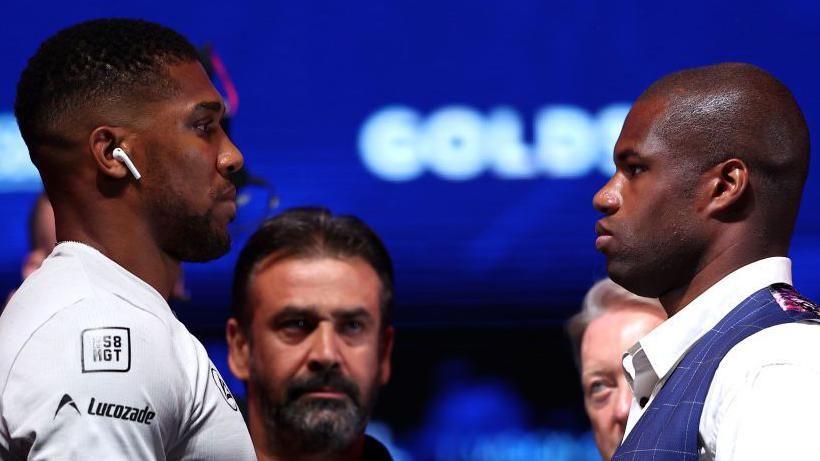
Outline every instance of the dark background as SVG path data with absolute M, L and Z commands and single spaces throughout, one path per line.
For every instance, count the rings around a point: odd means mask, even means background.
M 816 2 L 622 1 L 451 1 L 429 0 L 372 2 L 291 1 L 280 2 L 51 1 L 3 3 L 0 38 L 0 206 L 5 222 L 0 240 L 0 287 L 5 293 L 19 283 L 19 264 L 26 250 L 25 220 L 39 185 L 10 119 L 17 77 L 39 43 L 60 28 L 87 18 L 106 16 L 142 17 L 174 27 L 199 45 L 212 43 L 226 65 L 241 98 L 231 135 L 244 154 L 249 171 L 274 185 L 282 208 L 316 203 L 364 218 L 381 234 L 395 259 L 397 280 L 395 375 L 377 410 L 377 419 L 388 424 L 399 447 L 411 460 L 591 459 L 578 383 L 561 325 L 577 308 L 587 287 L 605 274 L 602 258 L 594 250 L 592 195 L 606 180 L 605 165 L 626 106 L 652 81 L 676 69 L 724 61 L 745 60 L 771 71 L 791 88 L 804 109 L 813 133 L 819 132 L 820 88 L 817 84 L 820 5 Z M 265 191 L 255 191 L 232 229 L 237 244 L 229 256 L 206 264 L 185 266 L 192 301 L 174 306 L 179 316 L 208 346 L 217 364 L 224 360 L 222 338 L 231 272 L 239 248 L 264 213 Z M 820 228 L 817 165 L 813 165 L 792 250 L 797 287 L 811 298 L 820 296 Z M 389 108 L 404 107 L 397 123 L 382 125 L 384 145 L 375 155 L 385 161 L 394 152 L 409 152 L 427 166 L 397 181 L 367 167 L 361 142 L 366 122 Z M 479 168 L 456 180 L 430 165 L 455 168 L 480 144 Z M 524 151 L 520 174 L 502 174 L 493 159 L 513 160 Z M 551 167 L 539 167 L 537 151 L 556 161 Z M 605 122 L 599 121 L 605 108 L 616 108 Z

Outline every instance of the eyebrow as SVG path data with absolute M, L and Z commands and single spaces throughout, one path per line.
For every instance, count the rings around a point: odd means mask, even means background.
M 305 316 L 316 316 L 317 312 L 315 308 L 310 307 L 285 306 L 281 311 L 276 314 L 273 318 L 274 321 L 279 321 L 284 318 L 290 317 Z
M 343 319 L 347 320 L 351 319 L 362 318 L 371 319 L 373 315 L 363 307 L 354 307 L 356 308 L 342 309 L 332 312 L 332 317 L 337 320 L 339 319 Z
M 282 320 L 284 318 L 302 316 L 319 317 L 318 309 L 313 306 L 305 307 L 289 305 L 285 307 L 273 317 L 274 322 Z M 335 320 L 344 319 L 362 318 L 362 317 L 370 319 L 372 316 L 368 310 L 363 307 L 360 306 L 356 307 L 336 309 L 331 313 L 331 317 Z
M 635 157 L 639 159 L 642 158 L 639 153 L 631 149 L 627 149 L 616 153 L 614 157 L 616 162 L 620 161 L 624 161 L 631 157 Z
M 581 378 L 582 380 L 587 377 L 591 377 L 604 375 L 609 374 L 605 367 L 600 366 L 600 364 L 595 364 L 598 366 L 589 367 L 581 373 Z
M 194 112 L 205 110 L 219 113 L 221 116 L 224 112 L 224 106 L 222 102 L 218 101 L 204 101 L 200 102 L 194 106 Z

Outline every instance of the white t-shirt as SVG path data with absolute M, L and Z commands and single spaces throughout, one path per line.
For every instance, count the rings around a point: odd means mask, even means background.
M 176 319 L 164 298 L 152 287 L 94 249 L 80 243 L 68 242 L 59 244 L 40 269 L 23 282 L 0 318 L 0 460 L 256 460 L 250 437 L 235 400 L 199 341 Z

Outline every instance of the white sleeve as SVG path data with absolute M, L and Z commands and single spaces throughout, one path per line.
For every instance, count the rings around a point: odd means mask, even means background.
M 816 370 L 792 364 L 774 364 L 763 367 L 753 378 L 742 384 L 731 401 L 719 403 L 720 423 L 717 428 L 715 461 L 767 461 L 778 459 L 797 461 L 817 459 L 817 419 L 820 414 L 820 400 L 812 395 L 812 390 L 820 388 L 820 373 Z
M 3 426 L 11 445 L 11 451 L 31 460 L 164 460 L 167 444 L 174 443 L 180 423 L 181 405 L 179 401 L 190 391 L 181 375 L 168 359 L 170 343 L 164 338 L 161 322 L 140 311 L 127 312 L 113 316 L 82 304 L 64 310 L 37 330 L 26 343 L 15 360 L 2 396 Z
M 238 408 L 237 402 L 224 380 L 210 359 L 201 343 L 185 331 L 188 337 L 178 339 L 176 351 L 179 355 L 180 368 L 184 370 L 192 386 L 191 404 L 181 431 L 179 443 L 170 453 L 170 457 L 183 461 L 206 460 L 256 461 L 256 457 L 247 427 Z

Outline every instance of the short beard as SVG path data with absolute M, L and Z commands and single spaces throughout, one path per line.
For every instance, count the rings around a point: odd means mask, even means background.
M 152 205 L 159 226 L 160 232 L 164 232 L 163 249 L 170 255 L 179 261 L 196 262 L 208 261 L 221 257 L 230 250 L 231 241 L 230 234 L 225 230 L 217 229 L 214 223 L 213 209 L 208 209 L 204 214 L 193 215 L 180 198 L 170 193 L 155 201 Z
M 285 391 L 284 402 L 274 403 L 275 390 L 263 383 L 256 374 L 252 373 L 252 379 L 260 390 L 259 399 L 269 445 L 277 451 L 305 454 L 330 454 L 339 453 L 351 447 L 364 432 L 369 414 L 376 397 L 376 386 L 373 386 L 373 393 L 366 404 L 362 405 L 359 387 L 353 382 L 332 370 L 324 370 L 305 378 L 296 378 L 289 382 Z M 303 398 L 307 393 L 318 390 L 323 387 L 327 387 L 347 395 L 348 399 L 325 399 Z

